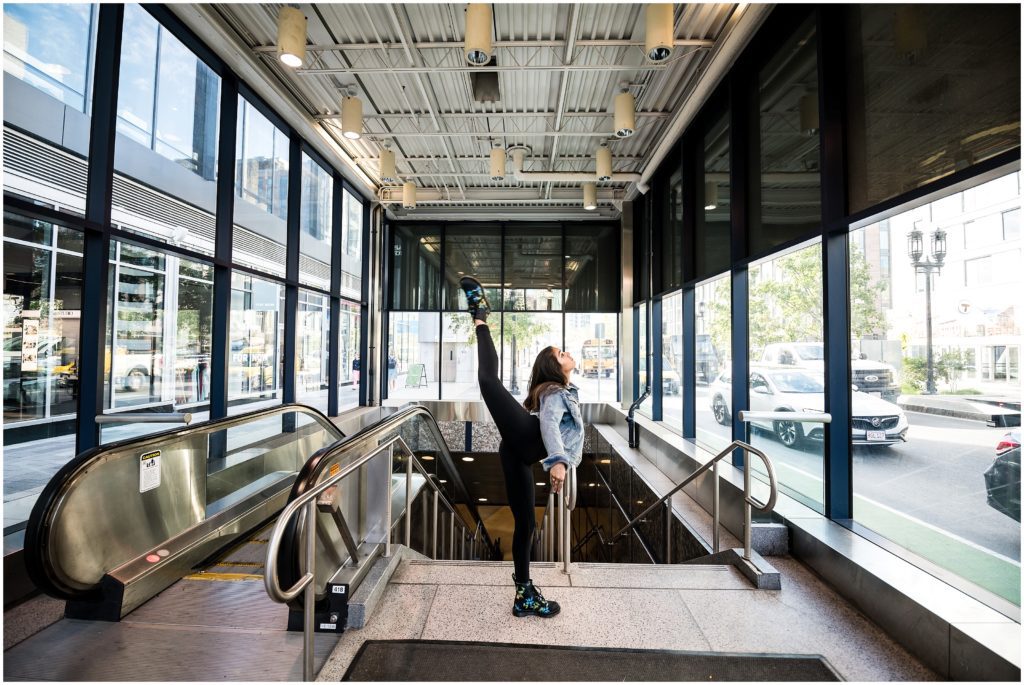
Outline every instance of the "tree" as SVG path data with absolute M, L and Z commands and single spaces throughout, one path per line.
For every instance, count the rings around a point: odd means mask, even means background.
M 750 269 L 750 294 L 749 315 L 750 349 L 754 357 L 768 344 L 795 341 L 823 341 L 823 314 L 821 246 L 817 244 L 782 256 L 760 267 Z M 851 317 L 851 337 L 858 339 L 886 330 L 886 319 L 880 304 L 880 295 L 887 285 L 873 281 L 866 258 L 856 245 L 850 245 L 849 272 Z M 708 331 L 717 349 L 728 350 L 730 345 L 730 300 L 727 296 L 728 279 L 720 279 L 715 286 L 714 294 L 706 305 L 709 314 Z

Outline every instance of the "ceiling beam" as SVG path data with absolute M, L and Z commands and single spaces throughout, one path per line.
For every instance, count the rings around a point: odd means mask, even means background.
M 367 67 L 304 69 L 297 69 L 292 72 L 299 76 L 308 76 L 342 74 L 416 74 L 492 72 L 510 72 L 519 73 L 531 71 L 538 72 L 570 71 L 574 72 L 641 71 L 664 71 L 673 65 L 661 63 L 657 64 L 642 63 L 629 65 L 622 64 L 534 65 L 517 66 L 513 65 L 481 67 L 461 66 L 430 67 L 426 66 L 404 67 Z
M 405 49 L 401 43 L 374 42 L 376 43 L 346 43 L 311 45 L 306 46 L 306 52 L 343 51 L 389 49 Z M 525 48 L 560 48 L 565 46 L 567 41 L 557 40 L 522 40 L 520 41 L 492 41 L 492 47 L 504 49 Z M 582 48 L 626 47 L 631 46 L 644 47 L 644 41 L 621 39 L 582 39 L 575 41 L 576 46 Z M 411 46 L 419 50 L 434 49 L 455 50 L 462 51 L 465 43 L 460 41 L 434 42 L 424 41 L 411 43 Z M 673 45 L 678 46 L 710 49 L 714 44 L 714 40 L 698 39 L 676 39 Z M 259 46 L 253 49 L 255 53 L 276 53 L 278 47 L 272 45 L 268 46 Z
M 522 118 L 548 118 L 556 116 L 554 111 L 530 112 L 503 111 L 497 112 L 457 112 L 447 111 L 436 113 L 440 116 L 453 119 L 473 119 L 497 117 Z M 364 113 L 363 120 L 417 120 L 430 116 L 430 112 L 398 112 L 394 113 Z M 602 111 L 592 112 L 562 112 L 562 118 L 609 118 L 614 116 L 614 112 Z M 667 112 L 636 112 L 636 118 L 666 119 L 672 114 Z M 314 115 L 315 120 L 340 119 L 342 114 L 330 114 Z

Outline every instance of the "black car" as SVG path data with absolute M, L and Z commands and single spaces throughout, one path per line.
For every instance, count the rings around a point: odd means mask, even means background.
M 996 446 L 996 457 L 984 474 L 987 491 L 987 502 L 989 506 L 1020 522 L 1020 487 L 1021 433 L 1019 429 L 1005 434 Z

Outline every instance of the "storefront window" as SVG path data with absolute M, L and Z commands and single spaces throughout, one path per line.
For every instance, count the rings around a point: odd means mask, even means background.
M 329 348 L 328 343 L 330 316 L 329 300 L 326 296 L 300 289 L 297 331 L 297 347 L 296 392 L 298 402 L 312 406 L 326 413 L 328 408 L 329 366 L 328 352 Z
M 1003 234 L 1004 217 L 1021 209 L 1019 171 L 850 232 L 850 272 L 852 363 L 853 516 L 859 523 L 934 564 L 958 574 L 971 583 L 1018 605 L 1020 600 L 1020 432 L 1011 426 L 1019 422 L 1021 344 L 1022 242 L 1019 234 Z

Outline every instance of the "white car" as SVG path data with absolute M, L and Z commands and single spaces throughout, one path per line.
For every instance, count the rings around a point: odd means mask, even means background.
M 754 411 L 789 411 L 822 412 L 824 408 L 824 384 L 822 375 L 788 366 L 777 367 L 757 366 L 751 368 L 749 389 L 750 409 Z M 906 415 L 897 405 L 854 389 L 852 396 L 851 438 L 854 445 L 891 445 L 905 440 L 909 425 Z M 821 441 L 825 437 L 823 424 L 782 421 L 753 421 L 750 425 L 773 431 L 782 443 L 788 447 L 796 447 L 806 441 Z M 726 426 L 731 420 L 731 381 L 728 371 L 718 377 L 710 386 L 710 403 L 715 420 Z

